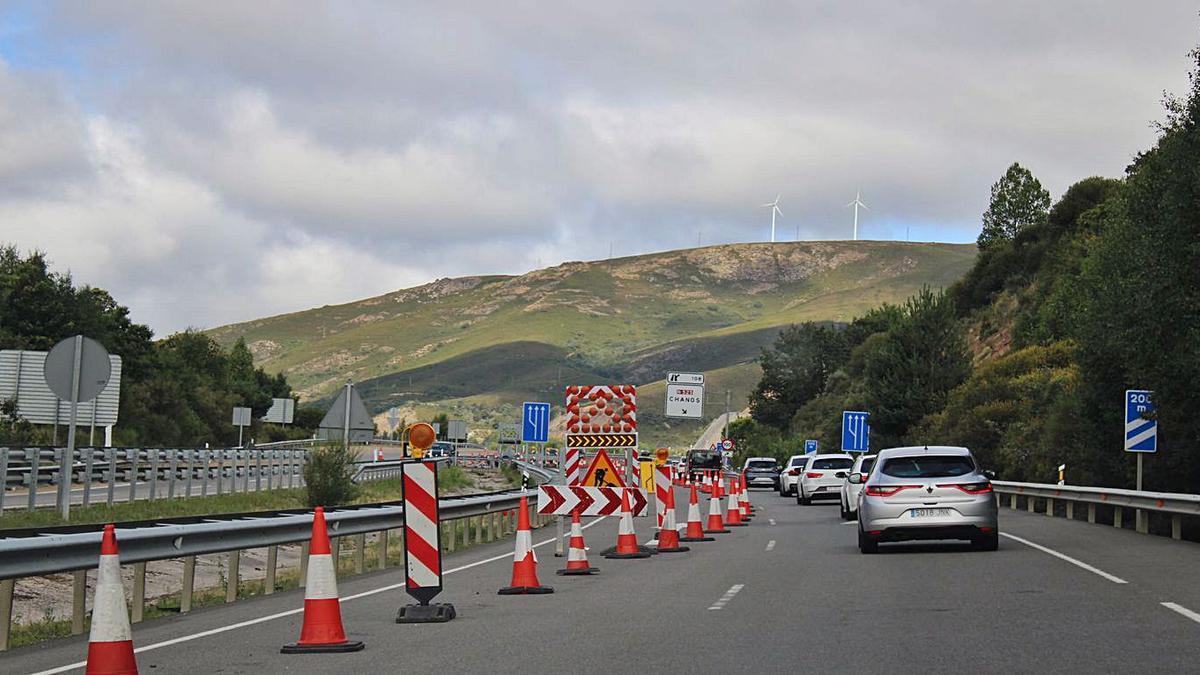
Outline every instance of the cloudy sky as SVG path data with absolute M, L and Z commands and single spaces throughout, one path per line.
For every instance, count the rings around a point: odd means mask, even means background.
M 1014 159 L 1029 167 L 1056 196 L 1073 181 L 1092 174 L 1119 176 L 1134 154 L 1152 144 L 1163 91 L 1183 92 L 1200 21 L 1196 2 L 674 2 L 243 2 L 45 2 L 0 0 L 0 241 L 43 251 L 78 280 L 107 288 L 160 335 L 365 297 L 445 276 L 520 272 L 561 262 L 725 242 L 765 241 L 769 236 L 769 211 L 758 206 L 781 194 L 780 239 L 849 239 L 853 193 L 863 190 L 862 238 L 973 242 L 991 184 Z

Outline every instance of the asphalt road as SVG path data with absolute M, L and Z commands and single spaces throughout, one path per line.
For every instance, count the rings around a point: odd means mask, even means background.
M 605 560 L 596 553 L 615 542 L 615 518 L 594 522 L 585 532 L 599 576 L 563 578 L 552 573 L 564 560 L 552 557 L 552 543 L 540 547 L 539 577 L 557 590 L 552 596 L 496 596 L 511 574 L 511 539 L 446 557 L 445 590 L 437 600 L 456 604 L 459 618 L 447 624 L 395 625 L 396 609 L 407 601 L 398 569 L 341 581 L 344 624 L 351 638 L 366 641 L 364 652 L 335 655 L 280 655 L 277 649 L 298 637 L 301 615 L 274 616 L 301 607 L 301 593 L 290 592 L 136 626 L 134 636 L 142 673 L 509 672 L 846 672 L 1197 672 L 1200 649 L 1200 614 L 1200 589 L 1192 578 L 1200 560 L 1200 545 L 1002 509 L 1000 551 L 979 553 L 957 543 L 893 545 L 870 557 L 856 551 L 854 526 L 840 522 L 836 505 L 800 506 L 771 492 L 755 491 L 751 500 L 760 508 L 754 522 L 712 542 L 693 543 L 691 553 L 659 555 L 647 560 Z M 0 655 L 0 673 L 38 672 L 81 661 L 87 640 L 76 637 Z M 551 541 L 553 527 L 534 532 L 534 542 Z M 635 519 L 642 539 L 648 538 L 649 518 Z

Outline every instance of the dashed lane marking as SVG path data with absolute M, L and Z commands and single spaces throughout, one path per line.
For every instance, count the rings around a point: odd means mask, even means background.
M 1172 602 L 1160 602 L 1161 605 L 1197 623 L 1200 623 L 1200 614 L 1176 603 Z
M 744 584 L 737 584 L 730 587 L 712 606 L 708 607 L 709 610 L 720 610 L 733 599 L 733 598 L 744 586 Z
M 1103 571 L 1095 567 L 1081 561 L 1049 548 L 1035 543 L 1017 536 L 1002 532 L 1001 536 L 1011 539 L 1070 563 L 1104 578 L 1114 583 L 1121 584 L 1127 584 L 1128 582 L 1121 578 Z
M 776 523 L 775 519 L 769 519 L 769 525 L 776 525 Z
M 765 550 L 766 551 L 768 552 L 773 551 L 776 545 L 776 540 L 770 540 L 767 544 Z

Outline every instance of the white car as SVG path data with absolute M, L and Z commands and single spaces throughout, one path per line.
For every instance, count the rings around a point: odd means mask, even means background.
M 861 480 L 856 483 L 846 480 L 841 489 L 841 516 L 843 520 L 853 520 L 857 518 L 857 506 L 859 495 L 875 461 L 876 455 L 859 455 L 855 461 L 849 474 L 860 474 Z
M 795 493 L 797 483 L 811 454 L 791 455 L 780 474 L 779 489 L 780 496 L 786 497 Z
M 817 454 L 811 456 L 800 476 L 797 487 L 796 496 L 797 504 L 810 505 L 814 499 L 840 499 L 840 490 L 854 462 L 854 458 L 848 454 Z

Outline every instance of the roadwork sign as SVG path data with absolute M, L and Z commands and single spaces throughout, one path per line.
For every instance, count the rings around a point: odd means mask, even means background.
M 666 397 L 665 416 L 676 418 L 700 419 L 703 413 L 704 385 L 683 384 L 667 383 L 666 388 Z
M 1147 419 L 1152 417 L 1156 407 L 1152 399 L 1153 392 L 1144 390 L 1126 390 L 1125 395 L 1125 436 L 1124 451 L 1132 452 L 1154 453 L 1157 449 L 1157 419 Z
M 600 450 L 593 459 L 585 472 L 580 484 L 585 487 L 618 487 L 622 488 L 627 487 L 619 471 L 605 450 Z
M 632 516 L 647 516 L 648 497 L 646 491 L 634 488 L 589 487 L 579 486 L 541 485 L 538 489 L 538 513 L 545 515 L 569 515 L 577 508 L 581 516 L 593 516 L 614 515 L 620 512 L 621 504 L 621 495 L 623 491 L 629 493 Z
M 631 448 L 637 446 L 637 434 L 609 434 L 587 435 L 567 434 L 567 445 L 571 447 L 590 448 L 594 447 Z

